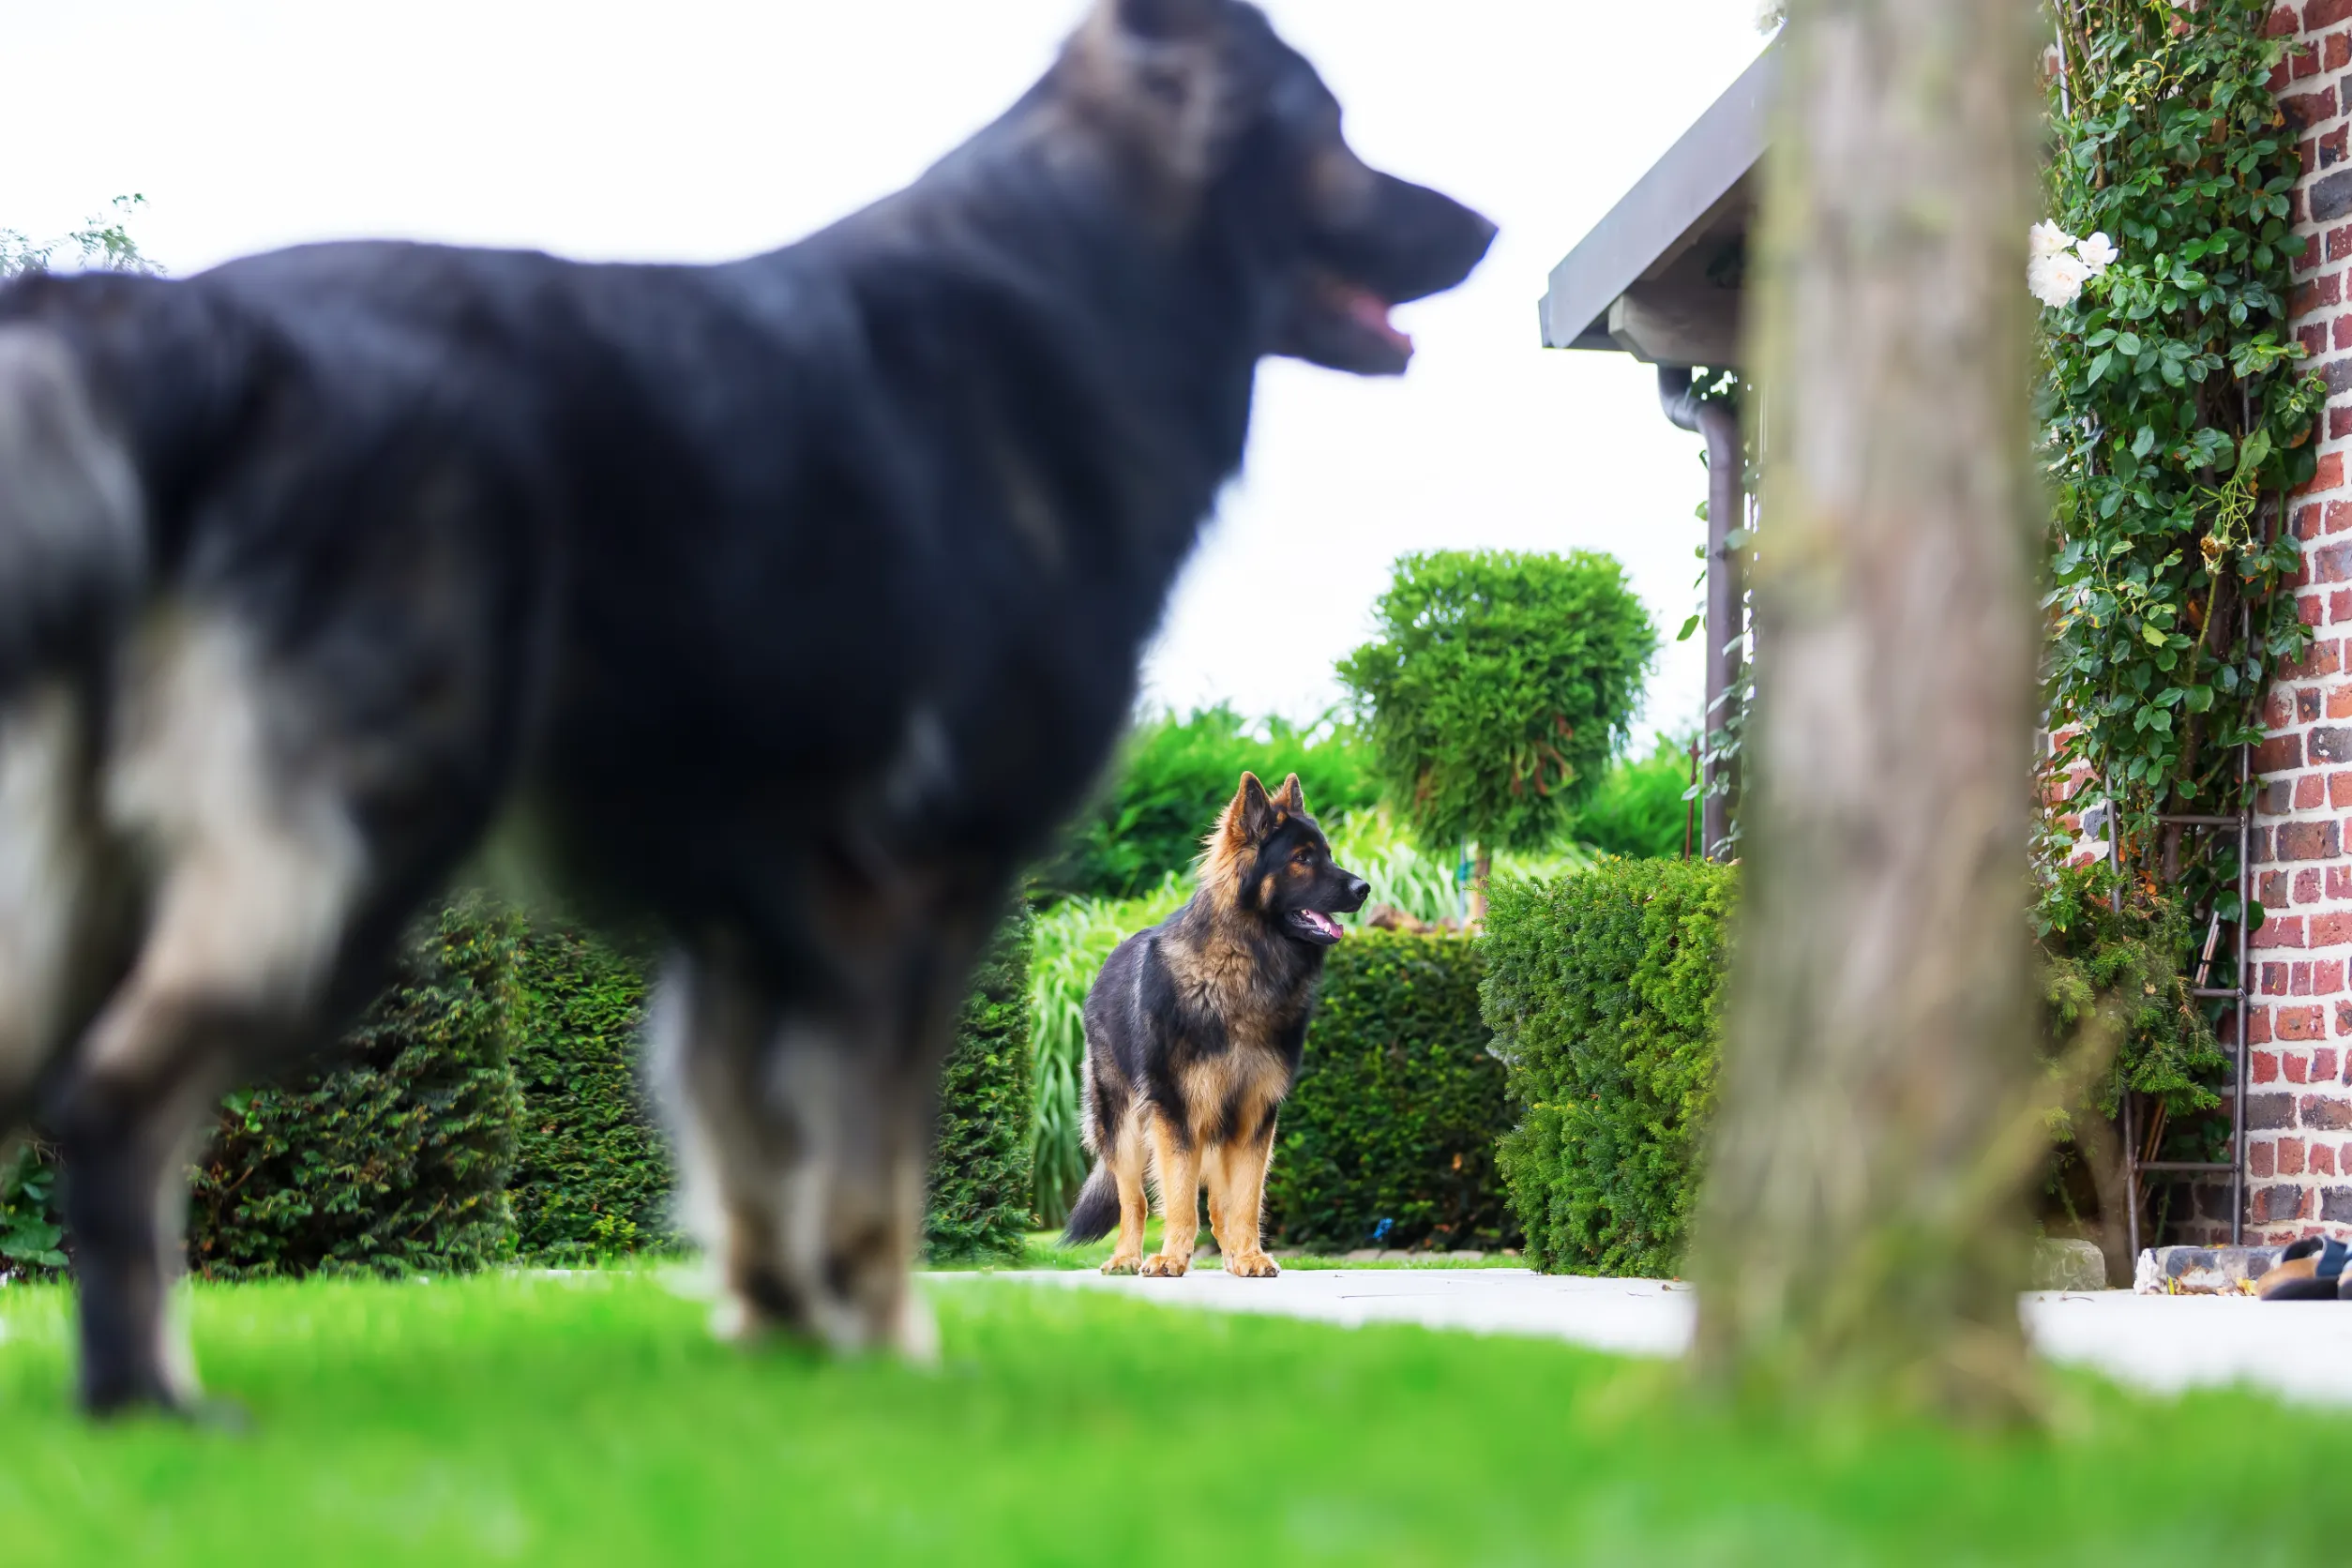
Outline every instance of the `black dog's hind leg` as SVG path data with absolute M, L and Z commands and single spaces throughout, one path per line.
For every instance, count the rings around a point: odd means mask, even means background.
M 98 928 L 105 901 L 98 887 L 101 867 L 91 812 L 86 707 L 63 683 L 43 683 L 19 694 L 0 708 L 0 1164 L 8 1159 L 10 1136 L 23 1131 L 31 1112 L 34 1086 L 65 1042 L 79 1033 L 103 997 L 107 936 Z
M 56 1110 L 66 1164 L 65 1204 L 80 1292 L 83 1401 L 94 1413 L 143 1405 L 187 1410 L 197 1395 L 191 1360 L 168 1319 L 171 1289 L 184 1264 L 180 1238 L 186 1205 L 181 1162 L 207 1108 L 244 1063 L 304 1039 L 316 1029 L 371 861 L 347 805 L 317 774 L 290 766 L 277 739 L 291 721 L 289 687 L 262 672 L 234 620 L 187 618 L 148 639 L 130 664 L 117 742 L 105 766 L 105 813 L 113 831 L 146 850 L 155 889 L 134 962 L 74 1051 Z
M 199 1389 L 183 1329 L 171 1319 L 171 1290 L 181 1271 L 181 1217 L 187 1205 L 179 1170 L 217 1077 L 201 1060 L 170 1060 L 146 1074 L 109 1073 L 75 1084 L 63 1115 L 62 1144 L 68 1170 L 63 1196 L 74 1253 L 81 1321 L 81 1396 L 84 1409 L 99 1416 L 143 1406 L 187 1412 L 195 1407 Z

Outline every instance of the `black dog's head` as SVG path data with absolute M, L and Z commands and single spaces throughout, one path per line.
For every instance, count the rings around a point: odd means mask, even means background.
M 1223 248 L 1246 271 L 1262 336 L 1260 350 L 1360 374 L 1401 374 L 1412 354 L 1412 340 L 1388 321 L 1391 307 L 1452 288 L 1463 280 L 1485 254 L 1497 232 L 1488 219 L 1438 192 L 1372 170 L 1354 154 L 1342 134 L 1340 107 L 1310 65 L 1277 38 L 1262 13 L 1239 0 L 1100 0 L 1048 83 L 1086 132 L 1108 139 L 1130 188 L 1156 224 Z
M 1326 837 L 1306 810 L 1299 776 L 1290 775 L 1281 789 L 1270 795 L 1254 774 L 1246 773 L 1208 843 L 1204 878 L 1227 893 L 1237 909 L 1260 916 L 1288 937 L 1318 947 L 1341 941 L 1344 931 L 1333 915 L 1360 910 L 1369 893 L 1369 883 L 1334 864 Z

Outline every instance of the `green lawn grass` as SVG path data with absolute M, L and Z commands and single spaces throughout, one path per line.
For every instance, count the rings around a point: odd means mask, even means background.
M 413 1284 L 323 1283 L 200 1288 L 192 1298 L 197 1344 L 213 1388 L 245 1403 L 254 1426 L 241 1437 L 145 1421 L 93 1430 L 68 1411 L 67 1298 L 49 1287 L 0 1289 L 0 1561 L 40 1563 L 928 1563 L 2282 1564 L 2342 1560 L 2351 1513 L 2352 1420 L 2228 1394 L 2159 1403 L 2071 1378 L 2058 1436 L 1996 1440 L 1910 1428 L 1859 1433 L 1766 1431 L 1693 1410 L 1659 1369 L 1542 1342 L 1196 1314 L 1087 1292 L 975 1277 L 932 1281 L 946 1346 L 940 1371 L 726 1349 L 702 1333 L 703 1307 L 640 1269 Z

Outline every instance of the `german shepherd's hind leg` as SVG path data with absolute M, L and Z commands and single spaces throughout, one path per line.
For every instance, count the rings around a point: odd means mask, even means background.
M 1111 1257 L 1102 1265 L 1105 1274 L 1135 1274 L 1142 1267 L 1144 1236 L 1149 1209 L 1145 1172 L 1148 1162 L 1145 1119 L 1138 1111 L 1130 1110 L 1100 1153 L 1101 1163 L 1115 1184 L 1119 1211 L 1117 1241 Z
M 286 715 L 225 621 L 157 640 L 124 696 L 120 742 L 107 761 L 104 808 L 112 828 L 145 850 L 156 871 L 150 915 L 131 968 L 77 1048 L 58 1103 L 57 1125 L 67 1167 L 65 1199 L 80 1295 L 83 1403 L 96 1414 L 145 1405 L 188 1411 L 197 1396 L 192 1362 L 168 1311 L 172 1288 L 183 1267 L 184 1160 L 207 1107 L 246 1060 L 304 1039 L 315 1027 L 364 884 L 369 858 L 348 807 L 324 783 L 294 777 L 270 735 Z
M 1184 1139 L 1182 1129 L 1171 1128 L 1166 1116 L 1154 1115 L 1151 1119 L 1155 1175 L 1162 1203 L 1163 1231 L 1161 1250 L 1144 1260 L 1138 1273 L 1146 1276 L 1178 1277 L 1187 1273 L 1198 1239 L 1200 1177 L 1197 1147 Z
M 708 950 L 672 960 L 656 1000 L 653 1033 L 680 1156 L 687 1224 L 703 1242 L 718 1272 L 721 1299 L 713 1325 L 722 1337 L 749 1341 L 780 1333 L 844 1351 L 886 1349 L 921 1362 L 936 1356 L 936 1327 L 907 1276 L 923 1214 L 923 1098 L 893 1093 L 884 1063 L 845 1047 L 855 1033 L 831 1022 L 793 1018 L 738 963 Z

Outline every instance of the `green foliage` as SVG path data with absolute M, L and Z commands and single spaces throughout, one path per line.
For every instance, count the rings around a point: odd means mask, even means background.
M 1080 1087 L 1084 1048 L 1082 1013 L 1085 998 L 1103 963 L 1122 940 L 1164 919 L 1189 897 L 1189 886 L 1170 873 L 1148 897 L 1123 900 L 1072 898 L 1050 907 L 1034 916 L 1029 973 L 1029 1010 L 1033 1055 L 1030 1140 L 1034 1214 L 1042 1226 L 1062 1225 L 1090 1166 L 1081 1139 Z
M 142 194 L 114 197 L 109 213 L 89 218 L 83 227 L 60 238 L 37 243 L 17 230 L 0 228 L 0 279 L 26 270 L 66 269 L 152 273 L 160 270 L 143 253 L 128 228 L 145 200 Z
M 1340 917 L 1345 925 L 1359 926 L 1370 912 L 1385 905 L 1428 924 L 1460 919 L 1462 902 L 1456 881 L 1456 857 L 1452 852 L 1441 855 L 1426 852 L 1399 826 L 1391 811 L 1384 807 L 1325 823 L 1335 863 L 1364 878 L 1371 885 L 1363 911 Z
M 1377 607 L 1380 634 L 1338 665 L 1372 741 L 1385 791 L 1425 843 L 1442 845 L 1471 838 L 1491 849 L 1532 849 L 1559 838 L 1622 742 L 1658 638 L 1618 563 L 1606 555 L 1446 551 L 1404 556 Z
M 56 1165 L 41 1147 L 27 1138 L 11 1151 L 0 1152 L 0 1279 L 18 1274 L 38 1275 L 65 1268 L 62 1219 L 55 1189 Z
M 1333 1250 L 1367 1246 L 1493 1249 L 1518 1238 L 1495 1169 L 1495 1140 L 1508 1126 L 1502 1065 L 1486 1052 L 1489 1034 L 1480 1017 L 1478 948 L 1469 938 L 1353 931 L 1332 952 L 1295 1091 L 1284 1108 L 1267 1185 L 1267 1229 L 1286 1244 Z
M 2192 946 L 2185 915 L 2178 901 L 2154 896 L 2144 884 L 2129 886 L 2120 911 L 2111 907 L 2116 877 L 2103 864 L 2061 870 L 2045 885 L 2033 912 L 2033 927 L 2043 957 L 2044 1014 L 2052 1045 L 2063 1048 L 2092 1028 L 2113 1030 L 2115 1057 L 2091 1097 L 2091 1108 L 2111 1119 L 2118 1116 L 2124 1090 L 2151 1097 L 2174 1135 L 2160 1157 L 2189 1159 L 2215 1158 L 2223 1128 L 2192 1118 L 2221 1107 L 2221 1096 L 2209 1085 L 2230 1066 L 2178 957 Z
M 476 901 L 464 901 L 419 923 L 399 950 L 393 980 L 326 1063 L 277 1087 L 237 1091 L 224 1104 L 218 1137 L 196 1168 L 188 1244 L 191 1267 L 213 1278 L 240 1278 L 320 1272 L 446 1273 L 478 1266 L 510 1250 L 513 1223 L 505 1197 L 520 1106 L 508 1050 L 520 919 Z
M 640 1050 L 646 981 L 638 967 L 596 936 L 550 926 L 533 930 L 521 947 L 514 1066 L 525 1103 L 510 1194 L 521 1254 L 551 1261 L 569 1261 L 670 1244 L 672 1168 L 641 1077 Z
M 1107 787 L 1068 832 L 1065 851 L 1039 875 L 1039 887 L 1049 896 L 1128 898 L 1146 896 L 1168 876 L 1185 874 L 1199 854 L 1201 840 L 1232 797 L 1243 771 L 1253 771 L 1274 787 L 1291 772 L 1301 776 L 1312 812 L 1328 819 L 1373 806 L 1380 794 L 1369 754 L 1353 729 L 1324 723 L 1300 728 L 1276 717 L 1251 723 L 1225 704 L 1181 718 L 1166 715 L 1139 725 L 1123 746 Z
M 1031 1129 L 1032 1062 L 1028 1002 L 1033 927 L 1025 914 L 1006 924 L 979 965 L 960 1018 L 957 1043 L 942 1073 L 938 1140 L 931 1169 L 925 1233 L 928 1255 L 937 1259 L 1018 1257 L 1032 1219 Z
M 1713 1093 L 1736 871 L 1704 861 L 1607 861 L 1585 874 L 1546 882 L 1503 879 L 1495 890 L 1485 935 L 1485 1017 L 1510 1068 L 1510 1093 L 1523 1119 L 1500 1142 L 1499 1162 L 1535 1266 L 1552 1272 L 1659 1276 L 1678 1270 L 1698 1187 L 1700 1142 Z
M 1571 831 L 1574 838 L 1600 852 L 1633 858 L 1680 858 L 1684 852 L 1692 803 L 1684 799 L 1690 786 L 1691 759 L 1684 744 L 1660 734 L 1648 757 L 1622 756 L 1613 763 L 1593 793 L 1576 812 Z
M 2206 0 L 2191 23 L 2142 0 L 2087 0 L 2056 11 L 2068 68 L 2051 95 L 2053 219 L 2070 233 L 2111 234 L 2121 255 L 2069 306 L 2044 310 L 2043 417 L 2056 494 L 2049 703 L 2070 727 L 2054 765 L 2082 764 L 2123 806 L 2125 860 L 2150 870 L 2167 859 L 2157 812 L 2230 812 L 2245 802 L 2233 748 L 2260 738 L 2259 703 L 2275 670 L 2308 645 L 2289 588 L 2300 560 L 2272 502 L 2314 475 L 2313 426 L 2326 389 L 2299 367 L 2304 348 L 2284 339 L 2291 264 L 2305 244 L 2291 229 L 2290 195 L 2300 168 L 2295 138 L 2267 84 L 2289 43 L 2265 35 L 2268 0 Z M 2236 919 L 2236 843 L 2179 844 L 2186 901 Z

